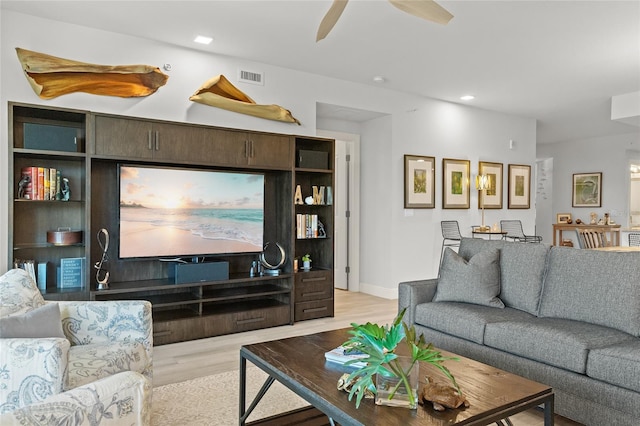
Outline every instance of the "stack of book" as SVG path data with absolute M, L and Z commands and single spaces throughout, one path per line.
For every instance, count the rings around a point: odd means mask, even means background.
M 297 214 L 296 217 L 297 239 L 301 239 L 320 238 L 319 234 L 318 219 L 318 215 L 314 214 Z
M 344 346 L 340 346 L 325 353 L 325 358 L 327 361 L 340 364 L 344 364 L 349 361 L 363 359 L 369 356 L 361 352 L 355 351 L 351 348 Z M 361 368 L 366 366 L 368 364 L 365 362 L 359 361 L 349 365 L 350 367 Z
M 21 174 L 23 179 L 26 177 L 28 181 L 25 186 L 23 196 L 24 199 L 35 200 L 61 200 L 61 171 L 54 168 L 48 168 L 33 166 L 30 166 L 21 168 Z

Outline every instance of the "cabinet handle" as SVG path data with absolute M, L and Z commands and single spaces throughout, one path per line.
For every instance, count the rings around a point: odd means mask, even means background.
M 245 150 L 244 154 L 245 158 L 248 158 L 249 156 L 249 141 L 247 140 L 245 140 Z
M 155 150 L 158 151 L 159 151 L 159 133 L 157 130 L 155 133 Z
M 254 156 L 254 144 L 252 140 L 249 141 L 250 145 L 250 158 L 253 158 Z
M 327 309 L 327 307 L 325 305 L 324 307 L 312 308 L 307 309 L 303 309 L 303 313 L 308 313 L 322 311 L 326 311 Z
M 323 291 L 318 291 L 314 292 L 302 293 L 302 297 L 310 297 L 323 295 L 327 292 Z
M 265 320 L 265 317 L 257 317 L 259 318 L 255 318 L 243 320 L 237 320 L 236 323 L 237 325 L 241 325 L 259 322 L 261 322 Z
M 326 277 L 316 277 L 312 278 L 304 278 L 300 281 L 303 283 L 309 282 L 324 281 L 328 278 Z
M 163 331 L 155 332 L 153 333 L 153 337 L 162 337 L 170 335 L 172 332 L 169 330 L 165 331 Z
M 150 150 L 154 149 L 152 147 L 152 132 L 150 129 L 148 132 L 148 149 Z

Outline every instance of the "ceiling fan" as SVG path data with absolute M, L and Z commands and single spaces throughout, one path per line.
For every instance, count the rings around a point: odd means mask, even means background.
M 453 18 L 452 14 L 432 0 L 387 0 L 395 7 L 405 12 L 423 19 L 445 25 Z M 329 10 L 324 17 L 319 26 L 316 39 L 317 42 L 325 38 L 332 29 L 340 17 L 349 0 L 334 0 Z

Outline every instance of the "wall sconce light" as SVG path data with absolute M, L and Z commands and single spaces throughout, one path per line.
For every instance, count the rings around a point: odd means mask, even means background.
M 478 230 L 482 232 L 490 231 L 488 226 L 485 226 L 484 205 L 484 196 L 486 192 L 491 186 L 491 179 L 489 175 L 476 175 L 476 188 L 479 192 L 480 199 L 482 212 L 482 222 L 481 226 Z

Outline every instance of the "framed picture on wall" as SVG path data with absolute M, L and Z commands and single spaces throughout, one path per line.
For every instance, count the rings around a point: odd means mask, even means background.
M 408 155 L 404 155 L 404 209 L 435 208 L 435 157 Z
M 470 160 L 449 159 L 443 158 L 443 209 L 470 209 L 470 193 L 469 189 L 470 171 Z
M 490 185 L 488 190 L 484 191 L 479 191 L 478 202 L 478 208 L 493 209 L 503 209 L 503 163 L 483 162 L 479 162 L 478 174 L 489 176 Z
M 526 165 L 508 164 L 508 209 L 530 209 L 530 189 L 531 167 L 532 166 Z
M 602 191 L 602 172 L 596 173 L 585 173 L 573 174 L 572 207 L 601 207 Z

